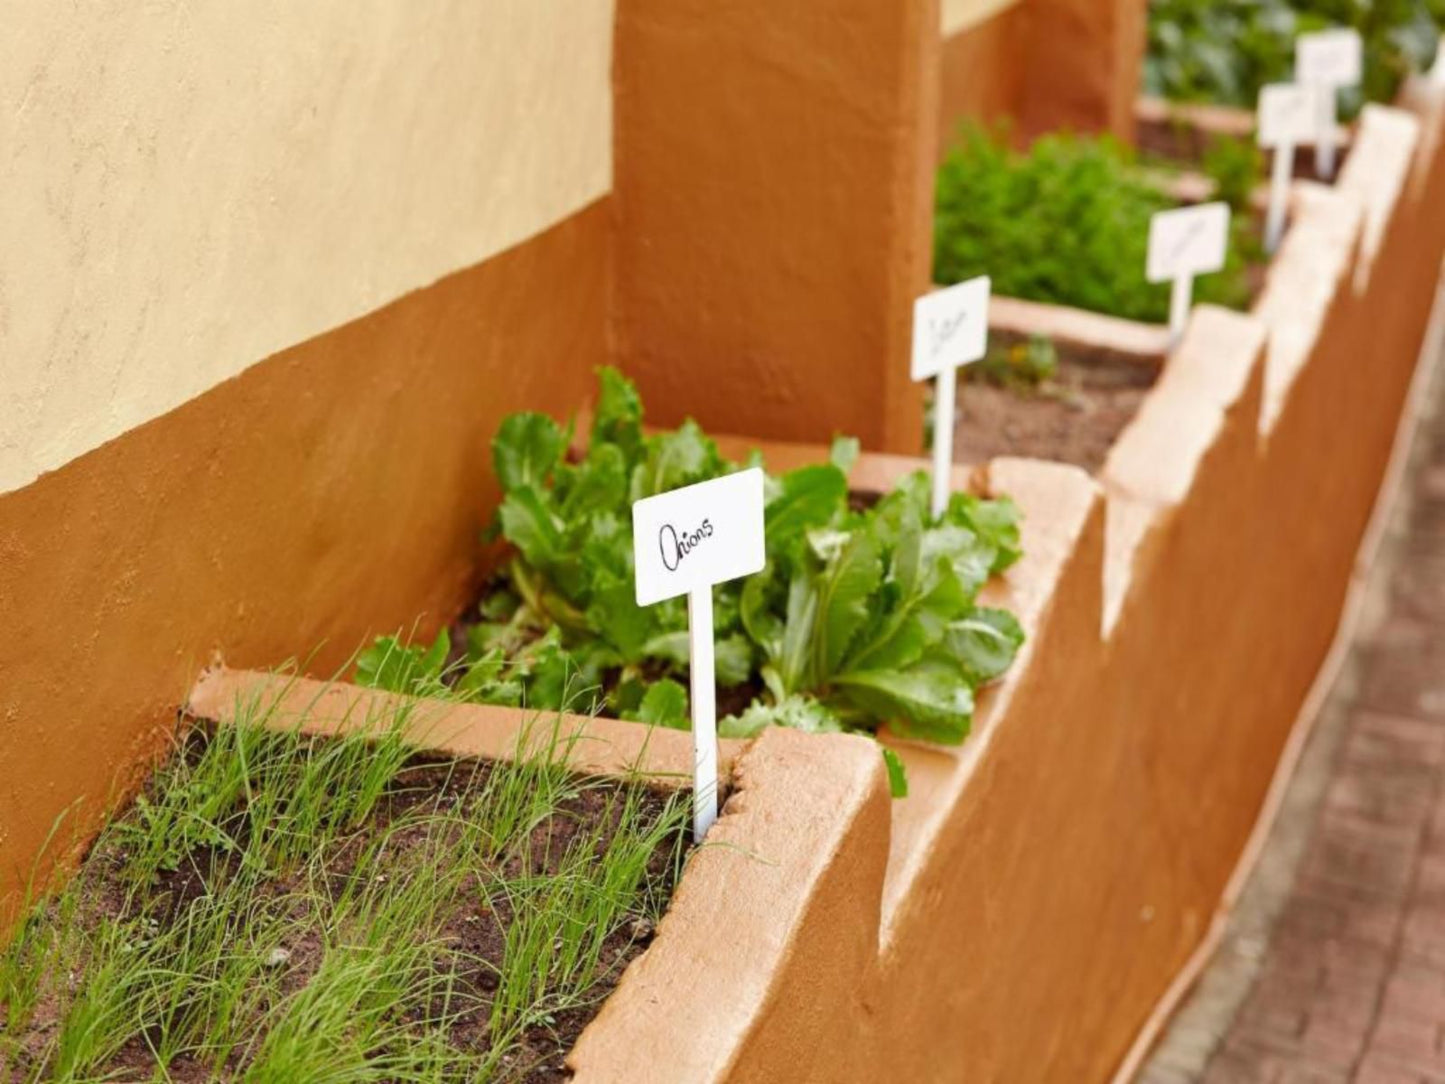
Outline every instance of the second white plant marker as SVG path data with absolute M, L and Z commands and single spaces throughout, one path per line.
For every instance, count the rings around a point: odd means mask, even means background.
M 1265 225 L 1265 244 L 1267 251 L 1273 253 L 1278 247 L 1283 231 L 1288 193 L 1296 145 L 1309 141 L 1316 131 L 1318 114 L 1317 101 L 1320 92 L 1310 84 L 1281 84 L 1266 85 L 1261 90 L 1258 103 L 1257 136 L 1259 147 L 1273 149 L 1273 156 L 1268 208 Z
M 712 585 L 759 572 L 765 565 L 764 471 L 752 468 L 640 500 L 632 505 L 636 602 L 642 607 L 685 594 L 688 598 L 690 657 L 690 703 L 694 752 L 694 840 L 700 842 L 717 817 L 718 764 Z
M 1227 203 L 1215 202 L 1159 212 L 1151 217 L 1145 278 L 1151 283 L 1172 282 L 1169 328 L 1171 345 L 1177 342 L 1182 334 L 1192 299 L 1192 284 L 1195 276 L 1220 270 L 1224 265 L 1227 251 L 1230 211 Z
M 962 283 L 923 295 L 915 301 L 911 365 L 911 378 L 916 381 L 935 379 L 932 490 L 931 509 L 934 516 L 942 515 L 950 497 L 956 398 L 956 377 L 958 367 L 980 360 L 986 354 L 988 317 L 991 282 L 989 276 L 980 276 Z
M 1303 35 L 1296 40 L 1295 63 L 1295 81 L 1317 89 L 1315 137 L 1316 172 L 1322 179 L 1331 180 L 1335 171 L 1335 134 L 1337 119 L 1338 91 L 1343 88 L 1358 85 L 1363 77 L 1363 46 L 1360 34 L 1352 28 L 1337 28 Z

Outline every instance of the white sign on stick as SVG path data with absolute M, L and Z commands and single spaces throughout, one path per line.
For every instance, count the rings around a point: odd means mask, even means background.
M 1363 77 L 1363 49 L 1361 35 L 1352 28 L 1335 28 L 1302 35 L 1296 40 L 1296 82 L 1337 88 L 1359 84 Z
M 1145 278 L 1152 283 L 1172 281 L 1170 320 L 1171 339 L 1175 342 L 1181 334 L 1189 311 L 1194 276 L 1220 270 L 1224 265 L 1227 252 L 1230 210 L 1227 203 L 1215 202 L 1159 212 L 1151 217 Z
M 1319 88 L 1309 84 L 1271 84 L 1261 88 L 1258 104 L 1257 135 L 1259 146 L 1274 149 L 1268 207 L 1265 226 L 1265 243 L 1271 253 L 1277 249 L 1283 230 L 1289 181 L 1291 176 L 1296 145 L 1312 140 L 1317 127 Z
M 1337 92 L 1340 88 L 1358 85 L 1363 77 L 1363 45 L 1359 32 L 1349 28 L 1337 28 L 1303 35 L 1297 39 L 1295 73 L 1297 82 L 1317 87 L 1321 92 L 1316 103 L 1317 118 L 1315 131 L 1316 171 L 1323 179 L 1331 179 L 1335 169 L 1335 132 L 1337 120 Z
M 935 379 L 932 508 L 935 517 L 943 512 L 949 500 L 952 460 L 957 368 L 981 359 L 987 351 L 988 309 L 992 282 L 988 276 L 980 276 L 962 283 L 923 295 L 915 301 L 911 370 L 913 381 Z
M 717 817 L 717 775 L 716 696 L 712 599 L 712 585 L 759 572 L 765 565 L 764 475 L 762 469 L 752 468 L 640 500 L 632 504 L 636 601 L 641 607 L 685 594 L 688 598 L 690 651 L 690 701 L 694 749 L 694 839 L 700 842 Z

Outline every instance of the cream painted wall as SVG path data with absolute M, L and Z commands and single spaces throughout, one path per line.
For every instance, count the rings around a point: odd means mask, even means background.
M 611 67 L 613 0 L 127 0 L 70 4 L 47 0 L 9 0 L 0 41 L 0 492 L 14 489 L 284 349 L 530 237 L 608 192 L 611 185 Z
M 943 36 L 948 37 L 972 27 L 1015 5 L 1020 0 L 941 0 L 941 27 Z

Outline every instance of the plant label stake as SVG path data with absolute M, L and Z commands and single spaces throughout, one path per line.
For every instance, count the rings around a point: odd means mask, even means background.
M 915 301 L 911 369 L 911 377 L 915 382 L 935 378 L 932 490 L 932 513 L 938 517 L 946 508 L 950 497 L 956 396 L 956 375 L 958 367 L 977 361 L 985 355 L 987 346 L 987 328 L 991 281 L 988 276 L 980 276 L 962 283 L 923 295 Z
M 1335 171 L 1335 135 L 1337 120 L 1338 89 L 1360 84 L 1363 74 L 1363 49 L 1361 35 L 1353 28 L 1338 28 L 1302 35 L 1296 41 L 1295 68 L 1296 82 L 1314 87 L 1319 91 L 1316 102 L 1315 151 L 1316 171 L 1322 179 L 1331 180 Z
M 1215 202 L 1154 213 L 1150 223 L 1146 269 L 1146 279 L 1153 284 L 1172 280 L 1169 326 L 1171 346 L 1178 342 L 1182 334 L 1191 303 L 1194 276 L 1221 270 L 1226 258 L 1230 212 L 1227 202 Z
M 764 471 L 752 468 L 640 500 L 632 504 L 636 602 L 641 607 L 686 594 L 688 598 L 690 653 L 690 702 L 694 749 L 694 839 L 700 842 L 717 817 L 717 751 L 712 585 L 759 572 L 765 566 Z
M 1259 146 L 1273 149 L 1273 155 L 1269 199 L 1265 228 L 1265 243 L 1267 251 L 1274 253 L 1281 239 L 1285 220 L 1286 204 L 1296 145 L 1309 140 L 1315 132 L 1318 114 L 1317 101 L 1320 95 L 1316 87 L 1306 84 L 1270 84 L 1261 89 L 1258 105 L 1257 134 Z

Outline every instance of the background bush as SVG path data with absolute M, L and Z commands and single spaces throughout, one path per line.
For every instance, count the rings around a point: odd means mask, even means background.
M 1083 308 L 1138 320 L 1161 322 L 1168 318 L 1169 286 L 1148 283 L 1144 276 L 1150 216 L 1176 204 L 1137 168 L 1129 152 L 1112 139 L 1053 134 L 1037 140 L 1026 154 L 1011 150 L 1005 133 L 967 125 L 939 171 L 936 197 L 934 278 L 943 285 L 989 273 L 996 294 Z M 1236 214 L 1235 235 L 1225 270 L 1196 281 L 1195 299 L 1241 308 L 1249 301 L 1245 267 L 1250 222 Z
M 1445 24 L 1445 0 L 1151 0 L 1147 54 L 1143 73 L 1147 92 L 1176 100 L 1213 102 L 1254 109 L 1261 85 L 1293 79 L 1294 39 L 1301 33 L 1345 25 L 1360 30 L 1365 46 L 1364 84 L 1360 90 L 1340 95 L 1345 116 L 1354 115 L 1364 100 L 1392 101 L 1400 82 L 1410 70 L 1424 70 L 1433 62 L 1441 29 Z

